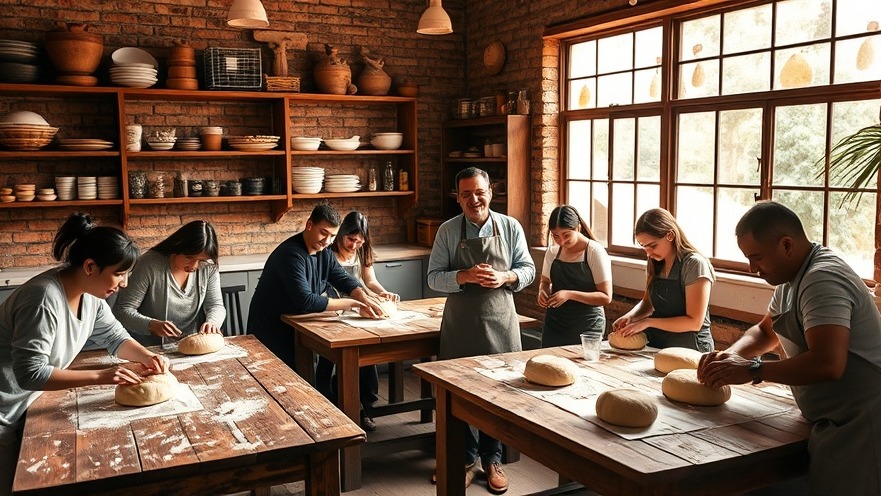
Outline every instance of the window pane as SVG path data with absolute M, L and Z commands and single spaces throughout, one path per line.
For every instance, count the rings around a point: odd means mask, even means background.
M 825 43 L 795 49 L 779 50 L 775 52 L 775 67 L 776 72 L 774 84 L 774 89 L 784 89 L 824 85 L 829 85 L 830 45 Z
M 636 212 L 640 215 L 647 210 L 660 207 L 660 185 L 641 184 L 637 185 L 637 189 Z
M 723 19 L 723 54 L 730 54 L 753 50 L 768 48 L 771 46 L 771 26 L 772 18 L 770 4 L 748 9 L 735 11 L 724 14 Z
M 678 182 L 697 183 L 712 183 L 714 175 L 715 137 L 715 130 L 716 126 L 715 113 L 711 112 L 683 114 L 679 116 L 678 142 L 678 163 L 677 178 Z
M 783 204 L 795 212 L 800 218 L 806 233 L 810 240 L 822 243 L 823 236 L 824 195 L 822 192 L 804 191 L 776 190 L 772 192 L 772 199 Z
M 566 197 L 568 204 L 576 208 L 581 216 L 586 220 L 590 219 L 592 214 L 591 207 L 591 191 L 592 183 L 585 181 L 572 181 L 568 183 L 568 189 Z M 547 223 L 547 219 L 543 219 L 543 223 Z M 549 241 L 549 246 L 553 243 Z
M 695 58 L 714 57 L 719 55 L 720 28 L 720 15 L 714 15 L 709 17 L 683 22 L 681 29 L 680 60 L 685 61 L 691 60 Z M 700 50 L 695 49 L 699 46 Z
M 596 180 L 609 180 L 609 123 L 608 119 L 598 119 L 593 121 L 593 174 L 592 178 Z
M 761 156 L 762 122 L 763 109 L 746 109 L 742 110 L 722 111 L 718 114 L 720 123 L 718 156 L 719 166 L 719 182 L 723 184 L 738 185 L 759 185 L 760 175 L 759 163 L 757 158 Z
M 597 107 L 607 107 L 613 105 L 623 105 L 632 103 L 632 72 L 627 72 L 612 75 L 602 76 L 598 78 L 597 98 Z
M 596 75 L 596 40 L 575 44 L 570 47 L 569 66 L 569 78 L 577 78 Z
M 874 20 L 881 22 L 881 2 L 861 0 L 837 0 L 836 5 L 837 10 L 836 27 L 836 36 L 843 36 L 863 33 L 867 30 L 866 26 L 869 21 Z
M 853 202 L 842 205 L 843 193 L 833 193 L 830 198 L 829 239 L 827 245 L 841 255 L 857 272 L 861 276 L 867 279 L 873 279 L 874 231 L 865 227 L 874 225 L 875 221 L 874 217 L 876 201 L 876 193 L 867 193 L 862 196 L 859 204 Z
M 680 65 L 680 79 L 679 98 L 692 98 L 708 96 L 715 96 L 719 94 L 719 88 L 718 83 L 719 79 L 718 64 L 718 60 L 707 60 L 694 63 Z
M 586 79 L 580 79 L 569 81 L 568 106 L 569 110 L 592 108 L 596 108 L 596 101 L 594 97 L 596 93 L 596 78 L 588 78 Z
M 773 185 L 810 185 L 819 186 L 823 184 L 822 178 L 818 178 L 814 164 L 825 148 L 826 104 L 815 104 L 783 107 L 777 107 L 775 114 L 774 137 Z
M 712 189 L 707 187 L 691 187 L 677 186 L 677 197 L 676 219 L 688 240 L 705 256 L 712 256 L 713 234 L 713 224 L 714 202 Z
M 597 65 L 599 74 L 605 74 L 625 70 L 633 69 L 633 35 L 629 33 L 618 35 L 600 39 L 598 43 L 598 61 Z
M 637 177 L 639 180 L 654 181 L 660 181 L 660 116 L 654 116 L 650 117 L 642 117 L 638 119 L 638 146 L 637 169 Z
M 834 83 L 839 84 L 844 83 L 875 80 L 881 79 L 881 34 L 867 37 L 836 42 L 836 53 Z
M 662 29 L 660 26 L 655 28 L 640 31 L 635 34 L 636 45 L 634 67 L 639 68 L 654 67 L 660 63 L 662 40 Z
M 782 46 L 797 43 L 822 39 L 828 39 L 831 35 L 832 6 L 830 0 L 790 0 L 777 3 L 777 16 L 775 34 L 775 46 Z
M 661 77 L 659 68 L 636 71 L 634 74 L 634 103 L 639 103 L 656 102 L 660 101 L 661 91 Z
M 735 234 L 735 226 L 745 212 L 755 204 L 755 196 L 759 193 L 759 189 L 744 189 L 720 188 L 718 192 L 719 198 L 718 220 L 715 227 L 716 237 L 716 253 L 712 255 L 722 259 L 745 262 L 746 260 L 737 245 Z
M 609 211 L 608 185 L 604 183 L 593 183 L 593 197 L 592 210 L 590 214 L 591 223 L 590 227 L 599 242 L 606 246 L 609 246 L 609 224 L 608 226 Z
M 613 184 L 612 189 L 612 209 L 613 215 L 611 215 L 612 229 L 612 244 L 622 246 L 633 246 L 633 240 L 632 232 L 635 221 L 634 210 L 634 187 L 630 184 Z
M 879 116 L 878 117 L 879 100 L 869 100 L 865 101 L 833 103 L 832 108 L 832 144 L 837 143 L 846 136 L 854 133 L 862 128 L 877 124 Z M 830 184 L 834 186 L 848 186 L 848 182 L 843 181 L 837 173 L 830 178 Z M 874 176 L 867 186 L 871 188 L 875 188 L 878 176 Z M 818 160 L 822 155 L 818 152 L 817 156 Z
M 761 91 L 766 91 L 770 89 L 771 58 L 768 52 L 759 53 L 723 59 L 722 88 L 722 94 L 728 95 Z
M 634 155 L 635 147 L 635 119 L 617 119 L 613 121 L 614 140 L 613 157 L 613 180 L 632 180 L 634 177 L 634 169 L 635 159 Z
M 589 179 L 591 159 L 590 153 L 591 147 L 591 121 L 586 120 L 584 121 L 573 121 L 568 123 L 568 157 L 567 161 L 568 165 L 568 170 L 567 174 L 570 179 Z

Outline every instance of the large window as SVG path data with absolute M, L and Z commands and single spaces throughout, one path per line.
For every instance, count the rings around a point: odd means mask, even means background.
M 566 41 L 562 44 L 565 76 L 562 127 L 565 133 L 564 200 L 580 209 L 612 253 L 637 254 L 631 233 L 634 220 L 645 210 L 659 206 L 672 211 L 693 243 L 718 266 L 733 269 L 746 268 L 733 234 L 735 222 L 758 199 L 775 199 L 799 213 L 811 238 L 840 252 L 863 277 L 872 278 L 875 241 L 874 218 L 878 203 L 876 183 L 864 188 L 859 202 L 843 202 L 848 186 L 832 180 L 821 159 L 840 138 L 879 121 L 878 82 L 881 78 L 881 3 L 858 0 L 783 0 L 764 4 L 735 2 L 736 6 L 671 17 Z

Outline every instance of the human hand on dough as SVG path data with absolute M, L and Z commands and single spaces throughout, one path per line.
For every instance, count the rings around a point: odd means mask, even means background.
M 205 334 L 210 334 L 214 333 L 219 334 L 221 333 L 221 329 L 216 325 L 210 322 L 204 322 L 200 327 L 199 332 Z

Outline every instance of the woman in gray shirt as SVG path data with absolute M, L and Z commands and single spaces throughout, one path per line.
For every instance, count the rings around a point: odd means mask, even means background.
M 147 345 L 160 344 L 162 336 L 174 338 L 198 332 L 207 333 L 218 333 L 226 315 L 222 300 L 218 267 L 218 246 L 216 232 L 209 222 L 199 220 L 188 223 L 143 255 L 133 270 L 127 287 L 121 290 L 113 308 L 113 313 L 140 343 Z

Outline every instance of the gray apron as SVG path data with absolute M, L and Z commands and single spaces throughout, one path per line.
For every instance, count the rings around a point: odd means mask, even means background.
M 876 440 L 881 439 L 881 402 L 877 393 L 881 388 L 881 371 L 858 355 L 848 352 L 844 374 L 840 379 L 803 386 L 790 386 L 796 401 L 804 416 L 814 424 L 809 442 L 810 461 L 809 484 L 812 494 L 825 495 L 881 495 L 881 444 L 876 444 Z M 801 280 L 820 245 L 813 250 L 807 262 L 791 285 L 791 303 L 788 310 L 772 318 L 774 331 L 780 335 L 782 344 L 789 359 L 809 350 L 799 316 L 798 291 Z
M 485 288 L 477 284 L 465 284 L 461 292 L 449 294 L 445 304 L 440 332 L 440 359 L 447 359 L 522 350 L 518 319 L 511 290 L 505 285 L 498 288 Z M 490 214 L 493 230 L 493 236 L 466 239 L 466 218 L 462 218 L 460 241 L 457 245 L 452 270 L 465 270 L 481 263 L 489 263 L 497 272 L 510 270 L 510 263 L 504 241 L 500 235 L 495 221 Z
M 592 330 L 605 332 L 605 319 L 603 307 L 585 304 L 574 300 L 568 300 L 558 307 L 547 309 L 542 334 L 542 348 L 577 344 L 581 344 L 580 335 L 583 332 Z M 555 293 L 562 290 L 570 290 L 584 292 L 595 292 L 597 289 L 591 269 L 587 261 L 587 250 L 584 251 L 584 260 L 577 262 L 564 262 L 558 259 L 563 249 L 560 249 L 550 267 L 550 277 L 553 289 Z
M 650 297 L 654 310 L 651 317 L 660 318 L 666 318 L 686 315 L 686 305 L 685 286 L 681 274 L 682 261 L 676 260 L 671 268 L 668 278 L 654 277 L 652 283 Z M 678 347 L 688 348 L 703 352 L 713 351 L 714 343 L 709 327 L 705 325 L 698 331 L 676 333 L 650 327 L 645 330 L 648 340 L 648 346 L 659 348 Z

